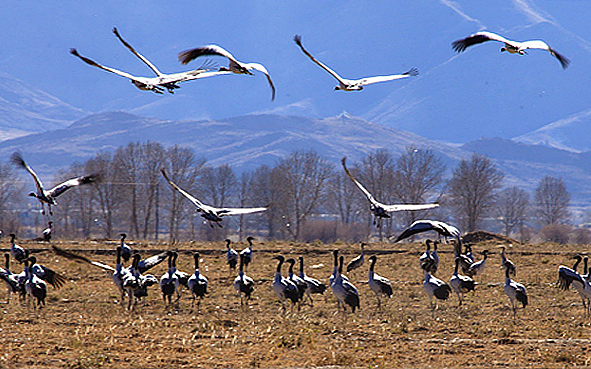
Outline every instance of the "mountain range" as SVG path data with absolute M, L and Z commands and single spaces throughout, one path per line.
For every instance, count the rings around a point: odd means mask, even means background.
M 111 151 L 130 142 L 158 142 L 166 146 L 175 145 L 191 148 L 198 157 L 204 157 L 210 165 L 230 164 L 237 172 L 253 170 L 263 164 L 271 166 L 294 150 L 303 149 L 314 149 L 333 163 L 338 171 L 340 158 L 347 156 L 351 162 L 359 160 L 365 155 L 382 147 L 397 155 L 411 145 L 421 149 L 431 149 L 447 167 L 447 177 L 460 160 L 475 152 L 483 154 L 493 159 L 505 174 L 504 186 L 516 185 L 533 192 L 542 176 L 549 175 L 563 178 L 572 197 L 572 206 L 578 210 L 591 205 L 591 150 L 581 153 L 498 138 L 485 138 L 473 141 L 460 146 L 429 140 L 412 133 L 387 127 L 345 114 L 334 117 L 320 119 L 298 116 L 287 116 L 267 114 L 255 114 L 219 120 L 182 121 L 162 120 L 138 116 L 123 112 L 109 112 L 87 116 L 64 128 L 20 137 L 0 142 L 0 156 L 7 159 L 13 151 L 20 151 L 31 165 L 48 181 L 52 180 L 53 173 L 75 162 L 83 162 L 101 150 Z

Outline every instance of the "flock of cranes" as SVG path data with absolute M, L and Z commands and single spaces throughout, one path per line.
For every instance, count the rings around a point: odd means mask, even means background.
M 126 234 L 121 234 L 121 240 L 116 249 L 115 266 L 99 262 L 53 245 L 53 250 L 57 255 L 93 266 L 107 272 L 120 293 L 120 302 L 123 306 L 127 299 L 127 309 L 132 310 L 146 297 L 151 286 L 159 286 L 165 306 L 178 304 L 184 290 L 188 291 L 192 299 L 191 308 L 197 300 L 197 309 L 208 292 L 208 279 L 200 270 L 201 255 L 197 252 L 193 253 L 194 269 L 190 274 L 177 268 L 178 251 L 165 251 L 141 260 L 140 253 L 133 250 L 127 254 Z M 333 250 L 333 270 L 326 283 L 305 274 L 304 267 L 304 256 L 287 259 L 281 254 L 271 257 L 277 264 L 271 287 L 285 311 L 287 302 L 299 310 L 306 300 L 310 306 L 314 305 L 312 295 L 323 294 L 330 288 L 340 308 L 354 313 L 361 308 L 361 296 L 353 281 L 343 273 L 344 256 L 339 254 L 339 250 Z M 465 295 L 476 289 L 478 284 L 475 280 L 484 274 L 489 250 L 483 250 L 481 260 L 475 260 L 470 244 L 461 245 L 461 238 L 449 240 L 454 252 L 453 272 L 447 282 L 439 277 L 448 267 L 441 268 L 438 250 L 443 241 L 426 239 L 425 251 L 418 259 L 418 267 L 422 270 L 424 277 L 422 285 L 432 310 L 438 309 L 438 301 L 448 300 L 453 292 L 457 295 L 459 307 L 465 302 Z M 23 300 L 29 297 L 35 307 L 45 306 L 48 284 L 55 288 L 60 288 L 67 282 L 65 277 L 38 262 L 37 258 L 24 248 L 16 244 L 16 235 L 10 234 L 11 252 L 6 254 L 4 267 L 0 269 L 0 278 L 7 284 L 8 303 L 12 294 L 19 294 Z M 240 253 L 233 249 L 230 240 L 226 240 L 225 258 L 230 270 L 238 270 L 233 286 L 240 297 L 240 305 L 247 304 L 255 290 L 255 280 L 246 274 L 246 268 L 253 260 L 253 237 L 247 237 L 248 244 Z M 557 287 L 566 291 L 572 286 L 580 295 L 586 316 L 591 314 L 591 282 L 587 256 L 576 255 L 573 267 L 559 266 Z M 516 266 L 507 256 L 504 244 L 500 253 L 500 267 L 504 269 L 505 278 L 504 291 L 508 298 L 515 318 L 519 306 L 525 308 L 528 304 L 527 288 L 512 278 L 516 275 Z M 368 259 L 367 279 L 360 282 L 366 283 L 377 299 L 377 309 L 381 311 L 383 298 L 390 298 L 393 294 L 393 283 L 387 278 L 375 271 L 379 255 L 371 254 Z M 364 265 L 366 244 L 362 244 L 361 254 L 351 260 L 346 267 L 347 273 L 358 271 Z M 146 273 L 167 259 L 168 267 L 160 278 Z M 12 273 L 10 262 L 10 257 L 24 266 L 21 273 Z M 584 272 L 580 273 L 576 270 L 582 261 L 584 265 Z M 290 265 L 284 277 L 282 269 L 284 264 Z M 441 236 L 449 233 L 432 228 Z M 407 235 L 412 226 L 401 233 Z M 299 261 L 299 272 L 294 270 Z M 435 221 L 423 220 L 423 224 Z
M 272 92 L 271 100 L 275 100 L 276 90 L 270 75 L 266 67 L 259 63 L 245 63 L 237 60 L 232 53 L 218 45 L 211 44 L 183 51 L 178 54 L 178 59 L 184 66 L 199 57 L 216 56 L 228 59 L 228 67 L 213 69 L 213 65 L 207 61 L 197 69 L 171 74 L 165 74 L 160 71 L 149 60 L 139 53 L 127 42 L 120 35 L 117 28 L 113 28 L 113 33 L 124 45 L 128 49 L 155 73 L 157 77 L 139 77 L 110 67 L 104 66 L 90 59 L 79 54 L 75 48 L 70 49 L 70 53 L 90 65 L 129 79 L 139 90 L 152 91 L 161 95 L 165 89 L 172 94 L 174 90 L 179 88 L 178 83 L 210 77 L 231 74 L 242 74 L 253 75 L 253 71 L 258 71 L 265 75 Z M 491 32 L 481 31 L 462 39 L 457 40 L 452 43 L 453 49 L 457 52 L 462 52 L 470 46 L 488 41 L 496 41 L 501 42 L 505 45 L 501 50 L 509 53 L 523 55 L 527 54 L 527 50 L 538 49 L 547 51 L 560 62 L 563 68 L 568 67 L 570 61 L 543 41 L 535 40 L 521 42 L 509 40 L 497 34 Z M 317 59 L 304 48 L 301 35 L 295 35 L 293 39 L 296 44 L 309 59 L 327 72 L 339 82 L 334 90 L 353 91 L 361 91 L 365 86 L 376 83 L 391 81 L 418 75 L 418 69 L 413 67 L 405 73 L 388 75 L 367 77 L 358 79 L 346 79 Z

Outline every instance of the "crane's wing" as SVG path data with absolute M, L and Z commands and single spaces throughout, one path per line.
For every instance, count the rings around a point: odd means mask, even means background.
M 521 47 L 524 49 L 539 49 L 548 51 L 551 55 L 558 59 L 561 64 L 564 70 L 569 66 L 570 60 L 561 54 L 557 52 L 548 45 L 543 41 L 539 40 L 533 40 L 531 41 L 526 41 L 521 43 Z
M 112 68 L 104 66 L 101 65 L 86 57 L 80 55 L 75 48 L 73 48 L 69 50 L 71 54 L 78 57 L 86 63 L 90 65 L 121 76 L 137 82 L 139 83 L 143 83 L 145 82 L 136 77 L 128 73 Z
M 166 251 L 155 255 L 140 261 L 139 260 L 138 267 L 138 271 L 143 274 L 144 273 L 148 270 L 159 264 L 163 261 L 168 257 L 170 252 Z
M 136 56 L 141 60 L 158 76 L 163 76 L 163 73 L 162 73 L 148 60 L 143 56 L 140 54 L 129 44 L 120 36 L 116 27 L 114 27 L 112 31 L 116 36 L 124 45 L 127 48 Z
M 460 235 L 460 231 L 455 227 L 442 222 L 429 220 L 418 220 L 413 223 L 399 235 L 395 241 L 396 242 L 409 237 L 415 234 L 432 230 L 437 232 L 443 236 L 448 237 L 453 237 L 459 239 Z
M 256 208 L 224 208 L 216 209 L 216 214 L 221 217 L 222 216 L 238 215 L 243 214 L 247 214 L 265 211 L 268 209 L 265 207 L 258 207 Z
M 39 264 L 35 264 L 38 265 L 42 270 L 42 275 L 37 276 L 53 286 L 54 288 L 58 289 L 62 287 L 66 282 L 66 279 L 62 276 L 48 267 Z
M 389 212 L 404 211 L 410 211 L 425 210 L 434 208 L 439 206 L 440 205 L 435 203 L 433 204 L 409 204 L 387 205 L 382 205 L 385 211 Z
M 295 35 L 294 38 L 295 43 L 299 46 L 304 53 L 306 55 L 314 62 L 329 73 L 341 83 L 345 84 L 345 83 L 344 79 L 331 69 L 319 61 L 314 58 L 303 46 L 301 42 L 301 36 L 299 35 Z
M 43 186 L 39 178 L 36 174 L 25 162 L 20 153 L 21 152 L 15 152 L 11 157 L 11 159 L 12 163 L 28 171 L 29 173 L 33 178 L 35 182 L 37 189 L 38 193 L 43 193 Z
M 382 76 L 369 77 L 358 80 L 358 85 L 363 86 L 371 84 L 376 83 L 394 80 L 418 75 L 418 68 L 413 68 L 408 71 L 402 74 Z
M 497 41 L 509 44 L 515 46 L 515 42 L 507 39 L 501 36 L 494 33 L 485 31 L 481 31 L 471 35 L 465 38 L 454 41 L 452 44 L 453 49 L 457 52 L 463 52 L 466 48 L 470 46 L 488 41 Z
M 563 290 L 568 290 L 573 281 L 576 281 L 581 283 L 584 287 L 585 283 L 582 277 L 579 273 L 575 271 L 570 268 L 563 266 L 559 266 L 558 273 L 559 274 L 558 287 Z
M 270 75 L 267 70 L 262 64 L 256 63 L 248 63 L 247 65 L 254 69 L 263 73 L 264 73 L 272 90 L 272 101 L 274 100 L 275 96 L 275 88 L 270 76 Z
M 93 261 L 83 256 L 65 250 L 57 246 L 53 245 L 52 244 L 52 248 L 55 254 L 72 260 L 76 260 L 84 262 L 98 267 L 102 269 L 113 273 L 117 271 L 114 268 L 108 265 L 99 262 Z
M 93 183 L 99 180 L 100 176 L 97 174 L 92 174 L 87 176 L 80 176 L 66 181 L 62 183 L 57 185 L 53 188 L 48 191 L 49 196 L 54 197 L 54 198 L 60 195 L 70 188 L 82 185 Z
M 169 179 L 164 169 L 160 169 L 164 177 L 171 186 L 188 199 L 197 207 L 198 211 L 203 211 L 209 208 L 209 206 L 205 205 L 200 201 L 179 187 L 173 182 Z
M 178 80 L 178 82 L 194 80 L 198 79 L 211 77 L 220 75 L 224 75 L 233 74 L 233 72 L 229 71 L 205 71 L 202 69 L 199 69 L 187 72 L 186 73 L 186 74 L 183 78 Z
M 346 166 L 346 157 L 343 157 L 341 161 L 344 169 L 346 173 L 349 177 L 364 194 L 366 196 L 370 203 L 377 205 L 381 207 L 384 207 L 384 205 L 376 201 L 374 197 L 353 177 L 349 171 Z
M 184 65 L 197 58 L 203 56 L 209 56 L 213 55 L 225 57 L 235 63 L 240 64 L 231 53 L 221 47 L 217 45 L 207 45 L 205 46 L 187 50 L 182 52 L 178 54 L 178 60 Z

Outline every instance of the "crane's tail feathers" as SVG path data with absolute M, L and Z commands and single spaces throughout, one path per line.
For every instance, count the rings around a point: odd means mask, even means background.
M 59 256 L 65 257 L 65 258 L 73 260 L 77 260 L 85 262 L 92 265 L 92 261 L 85 257 L 80 255 L 75 254 L 59 247 L 55 245 L 52 245 L 52 248 L 55 254 Z

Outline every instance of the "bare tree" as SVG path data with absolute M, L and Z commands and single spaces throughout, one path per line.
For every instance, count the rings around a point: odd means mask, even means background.
M 358 219 L 359 215 L 367 206 L 365 199 L 359 197 L 359 190 L 346 174 L 344 171 L 339 171 L 332 176 L 328 184 L 330 191 L 331 201 L 327 206 L 338 214 L 341 221 L 346 224 L 351 223 Z
M 6 231 L 17 231 L 12 228 L 16 217 L 15 210 L 21 203 L 22 196 L 24 185 L 15 180 L 18 176 L 17 171 L 14 166 L 8 163 L 2 164 L 0 162 L 0 227 Z
M 205 167 L 202 172 L 200 184 L 201 190 L 206 200 L 216 207 L 228 206 L 236 188 L 237 184 L 236 175 L 230 166 L 226 164 L 215 167 Z
M 326 183 L 333 171 L 333 166 L 320 156 L 316 151 L 294 151 L 287 157 L 279 161 L 273 173 L 272 185 L 276 191 L 282 195 L 276 205 L 285 219 L 288 232 L 296 241 L 300 238 L 302 227 L 308 217 L 322 202 L 326 198 L 327 190 Z
M 474 153 L 469 160 L 463 159 L 454 170 L 451 179 L 448 184 L 452 207 L 463 228 L 469 232 L 476 230 L 482 220 L 489 212 L 495 202 L 495 197 L 496 191 L 501 185 L 504 175 L 496 166 L 491 159 L 483 155 Z
M 113 236 L 114 230 L 113 228 L 116 221 L 116 215 L 117 211 L 120 207 L 123 200 L 120 194 L 120 188 L 122 187 L 115 182 L 115 168 L 113 164 L 113 157 L 111 153 L 107 152 L 101 152 L 96 155 L 85 163 L 85 171 L 88 173 L 100 173 L 101 180 L 94 183 L 93 188 L 96 192 L 96 196 L 99 218 L 98 226 L 103 232 L 105 237 L 110 238 Z
M 517 226 L 521 231 L 528 216 L 529 210 L 529 194 L 524 190 L 516 186 L 502 190 L 498 195 L 496 206 L 496 213 L 500 221 L 503 226 L 505 235 L 509 236 Z
M 281 186 L 272 182 L 281 176 L 272 174 L 278 170 L 262 165 L 253 172 L 249 192 L 250 201 L 256 206 L 268 206 L 267 211 L 263 212 L 262 216 L 266 219 L 268 235 L 269 238 L 282 238 L 285 231 L 285 223 L 278 206 L 283 196 L 283 192 Z
M 567 191 L 563 179 L 549 176 L 545 176 L 539 183 L 534 193 L 535 209 L 535 213 L 539 223 L 542 226 L 565 223 L 568 219 L 570 215 L 568 208 L 570 203 L 570 195 Z
M 442 185 L 443 181 L 442 177 L 446 167 L 439 158 L 436 157 L 432 150 L 428 149 L 419 149 L 413 146 L 406 148 L 405 152 L 396 160 L 396 166 L 394 186 L 394 191 L 402 203 L 407 204 L 418 204 L 428 202 L 432 202 L 434 197 L 439 195 L 436 190 Z M 421 212 L 410 211 L 405 213 L 406 219 L 406 224 L 410 224 L 417 219 Z M 431 200 L 426 198 L 431 196 Z

